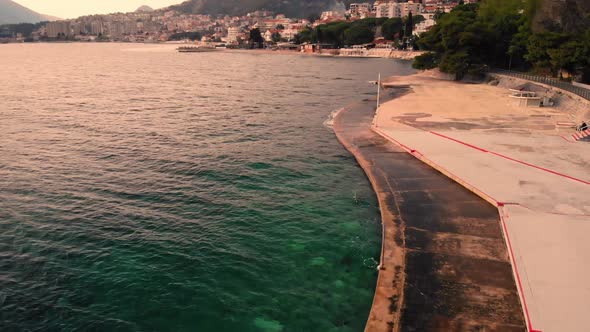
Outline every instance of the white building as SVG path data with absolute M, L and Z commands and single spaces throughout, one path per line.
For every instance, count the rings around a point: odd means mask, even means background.
M 365 16 L 372 12 L 372 7 L 373 7 L 370 3 L 366 2 L 367 3 L 354 3 L 350 4 L 348 12 L 351 16 L 359 17 L 361 16 Z
M 90 22 L 90 32 L 92 35 L 96 35 L 103 34 L 104 32 L 104 27 L 102 21 L 97 20 Z
M 388 17 L 386 18 L 400 17 L 404 17 L 408 16 L 410 12 L 414 15 L 419 14 L 422 10 L 422 4 L 420 3 L 411 1 L 403 3 L 400 3 L 392 1 L 385 2 L 377 1 L 374 6 L 375 14 L 377 18 Z
M 337 11 L 326 11 L 322 12 L 320 17 L 320 21 L 324 22 L 341 20 L 345 20 L 345 16 L 344 13 Z
M 268 30 L 262 34 L 263 37 L 265 41 L 270 42 L 272 41 L 272 37 L 273 33 L 272 34 L 271 30 Z
M 436 21 L 432 18 L 426 18 L 425 20 L 415 25 L 413 32 L 414 35 L 419 35 L 429 30 L 432 26 L 436 25 Z
M 228 30 L 227 38 L 227 42 L 237 42 L 237 39 L 240 34 L 240 28 L 238 27 L 229 27 Z
M 300 31 L 299 29 L 292 28 L 289 28 L 285 29 L 280 32 L 282 37 L 288 40 L 293 40 L 295 37 Z
M 390 7 L 388 2 L 376 2 L 374 5 L 375 16 L 378 18 L 387 17 L 389 17 L 389 9 Z
M 402 3 L 398 3 L 400 17 L 404 17 L 408 16 L 410 12 L 414 15 L 415 15 L 419 14 L 422 10 L 422 4 L 419 2 L 408 1 L 410 2 Z
M 46 31 L 47 37 L 52 38 L 56 38 L 60 35 L 66 36 L 70 36 L 72 35 L 69 21 L 54 21 L 56 22 L 51 22 L 47 23 L 46 27 Z

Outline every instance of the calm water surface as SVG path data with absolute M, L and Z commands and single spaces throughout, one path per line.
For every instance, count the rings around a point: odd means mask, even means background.
M 380 251 L 380 226 L 377 202 L 361 169 L 323 124 L 330 113 L 348 103 L 371 95 L 375 88 L 365 83 L 381 74 L 410 74 L 408 63 L 377 59 L 335 59 L 300 56 L 227 53 L 177 54 L 171 46 L 120 44 L 40 44 L 36 45 L 0 45 L 0 331 L 362 331 L 371 305 L 376 277 L 375 267 Z

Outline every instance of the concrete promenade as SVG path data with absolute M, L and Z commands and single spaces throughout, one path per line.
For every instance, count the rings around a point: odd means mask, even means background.
M 382 221 L 383 233 L 381 261 L 374 299 L 365 332 L 395 331 L 499 331 L 512 332 L 523 331 L 525 325 L 507 251 L 498 219 L 497 210 L 485 201 L 411 156 L 402 149 L 371 130 L 375 100 L 356 103 L 346 107 L 334 118 L 334 130 L 339 140 L 354 156 L 367 175 L 378 198 Z
M 563 139 L 555 124 L 559 121 L 560 109 L 520 108 L 513 105 L 505 90 L 487 85 L 465 84 L 421 78 L 410 78 L 390 84 L 410 88 L 407 94 L 382 105 L 375 116 L 373 129 L 411 154 L 498 207 L 499 219 L 508 250 L 527 325 L 529 331 L 590 331 L 590 146 L 587 142 L 572 143 Z

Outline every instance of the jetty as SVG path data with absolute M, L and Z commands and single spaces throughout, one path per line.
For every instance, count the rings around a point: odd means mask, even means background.
M 383 235 L 380 267 L 374 300 L 365 331 L 464 331 L 473 330 L 496 331 L 524 331 L 525 324 L 508 254 L 496 209 L 484 200 L 414 157 L 396 143 L 377 134 L 371 127 L 374 115 L 374 100 L 351 105 L 339 112 L 334 121 L 334 130 L 339 140 L 355 157 L 367 175 L 377 195 L 381 212 Z

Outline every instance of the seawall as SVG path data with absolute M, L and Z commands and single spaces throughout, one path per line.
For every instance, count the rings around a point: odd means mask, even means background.
M 354 156 L 367 175 L 379 201 L 383 231 L 381 262 L 373 303 L 365 331 L 448 331 L 483 330 L 524 331 L 525 327 L 510 264 L 504 243 L 496 209 L 485 201 L 413 157 L 401 148 L 372 131 L 371 124 L 374 114 L 374 100 L 351 105 L 338 113 L 334 121 L 334 130 L 338 139 Z

